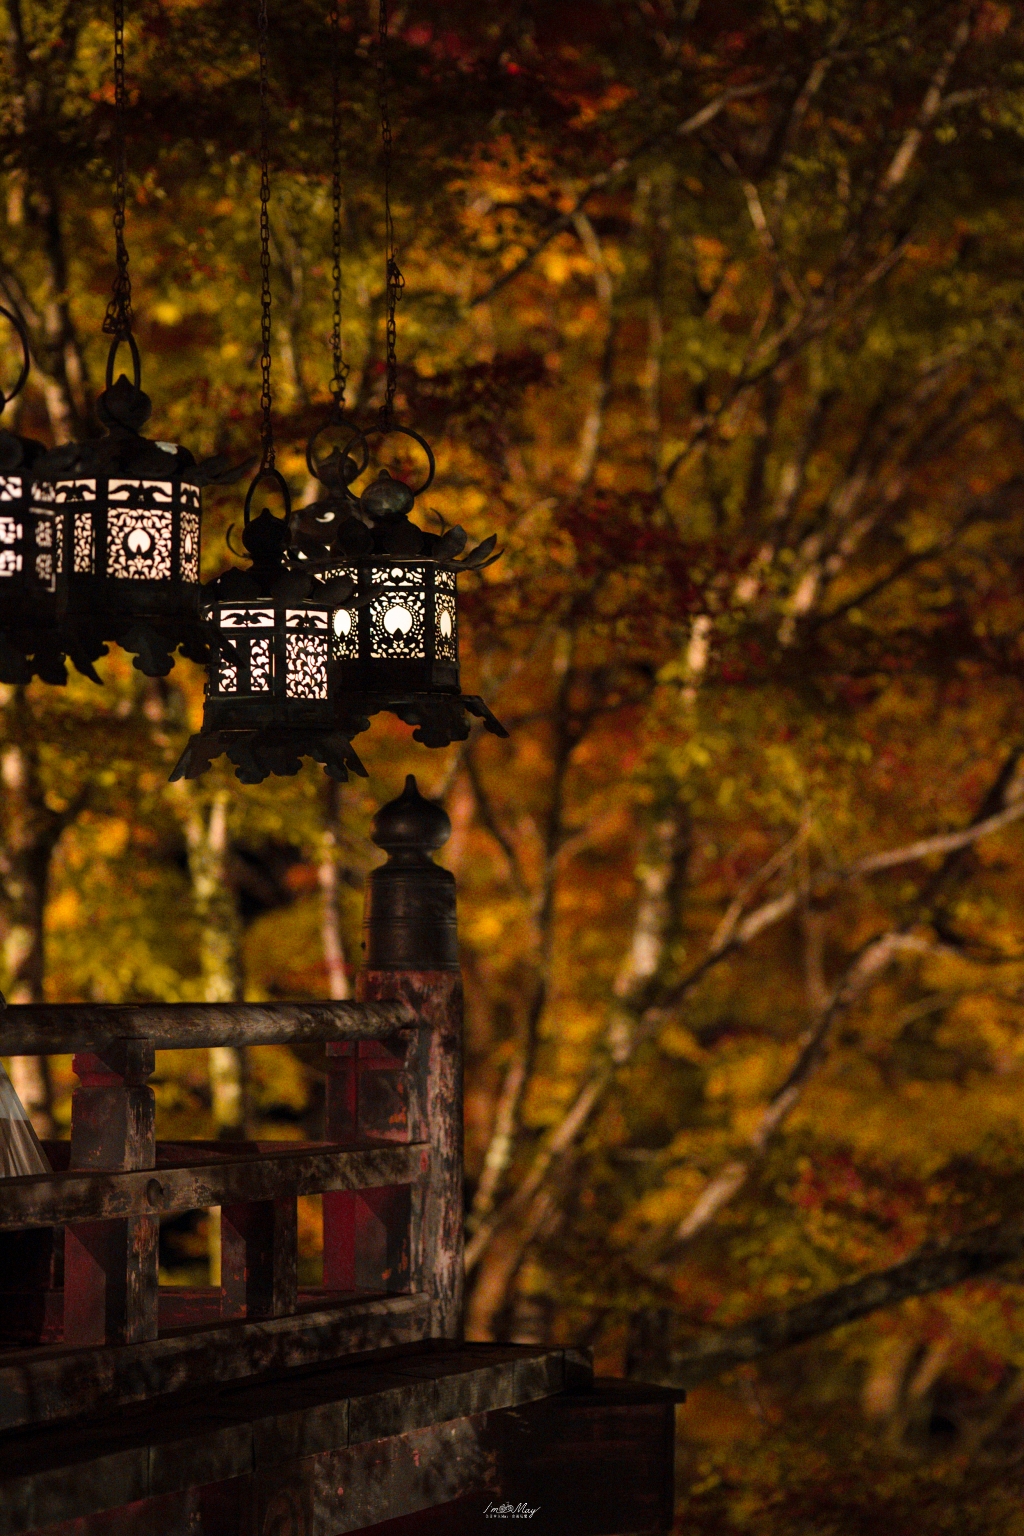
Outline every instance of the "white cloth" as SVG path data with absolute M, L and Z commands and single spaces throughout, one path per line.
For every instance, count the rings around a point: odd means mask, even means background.
M 4 1067 L 0 1062 L 0 1177 L 50 1173 L 52 1169 L 33 1127 Z

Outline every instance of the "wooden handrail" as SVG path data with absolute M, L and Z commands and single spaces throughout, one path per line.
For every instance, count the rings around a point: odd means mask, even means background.
M 274 1150 L 194 1164 L 183 1159 L 181 1165 L 120 1172 L 79 1171 L 5 1178 L 0 1206 L 0 1231 L 145 1215 L 166 1215 L 245 1201 L 265 1201 L 338 1190 L 358 1190 L 425 1181 L 429 1176 L 429 1145 L 419 1143 L 342 1147 L 323 1144 L 298 1147 L 283 1141 Z
M 334 1041 L 379 1040 L 416 1025 L 416 1013 L 407 1003 L 398 1000 L 383 1002 L 238 1003 L 52 1004 L 9 1005 L 0 1016 L 0 1056 L 90 1052 L 99 1053 L 119 1040 L 145 1040 L 156 1050 Z

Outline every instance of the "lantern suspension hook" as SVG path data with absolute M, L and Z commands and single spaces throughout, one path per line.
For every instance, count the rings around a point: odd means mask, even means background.
M 255 493 L 261 483 L 269 482 L 275 485 L 280 492 L 284 506 L 284 520 L 287 521 L 291 514 L 291 499 L 288 485 L 284 477 L 276 467 L 270 466 L 258 470 L 248 488 L 243 509 L 245 527 L 250 524 L 252 503 Z
M 132 338 L 133 313 L 129 258 L 125 237 L 127 165 L 125 59 L 124 42 L 124 0 L 113 0 L 114 38 L 114 179 L 113 220 L 115 243 L 116 274 L 102 327 L 103 333 L 113 338 L 106 369 L 108 387 L 112 384 L 114 358 L 120 341 L 131 340 L 136 389 L 141 387 L 141 368 L 137 348 Z
M 349 455 L 350 450 L 358 443 L 360 450 L 360 459 L 349 475 L 349 481 L 354 480 L 364 473 L 369 463 L 369 447 L 367 441 L 367 434 L 345 418 L 340 411 L 321 425 L 309 439 L 306 450 L 306 462 L 310 475 L 323 482 L 325 466 L 336 456 L 343 462 Z M 342 447 L 321 458 L 316 457 L 315 447 L 320 437 L 329 430 L 338 428 L 349 431 L 349 436 Z
M 411 493 L 417 497 L 427 490 L 434 480 L 436 469 L 435 457 L 430 446 L 423 436 L 411 428 L 392 423 L 388 427 L 380 426 L 367 434 L 372 437 L 385 437 L 399 434 L 410 438 L 422 448 L 427 458 L 427 474 L 422 484 Z
M 141 390 L 141 360 L 138 346 L 133 334 L 130 330 L 123 335 L 114 338 L 109 349 L 106 366 L 105 380 L 107 389 L 112 389 L 114 381 L 114 370 L 117 353 L 122 343 L 126 343 L 130 349 L 133 371 L 133 385 L 136 390 Z
M 30 365 L 30 347 L 26 328 L 23 318 L 15 311 L 0 305 L 0 314 L 10 322 L 18 337 L 21 346 L 22 362 L 16 382 L 9 391 L 0 390 L 0 414 L 8 403 L 18 395 L 27 381 Z
M 388 35 L 388 0 L 379 0 L 379 32 L 377 58 L 378 101 L 380 110 L 384 207 L 385 285 L 385 397 L 379 413 L 379 426 L 382 431 L 388 431 L 394 426 L 394 399 L 397 387 L 397 363 L 396 342 L 397 338 L 396 307 L 405 286 L 405 279 L 398 265 L 390 198 L 392 157 L 392 137 L 389 110 Z

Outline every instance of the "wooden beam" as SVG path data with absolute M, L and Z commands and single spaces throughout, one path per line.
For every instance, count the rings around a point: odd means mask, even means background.
M 82 1418 L 185 1389 L 211 1390 L 214 1386 L 266 1373 L 309 1367 L 355 1353 L 412 1343 L 423 1338 L 429 1321 L 430 1299 L 413 1294 L 330 1301 L 313 1311 L 266 1320 L 236 1321 L 136 1344 L 77 1349 L 13 1349 L 0 1354 L 0 1431 L 69 1417 Z
M 137 1216 L 153 1217 L 227 1204 L 281 1199 L 335 1190 L 369 1189 L 413 1183 L 423 1179 L 430 1148 L 420 1144 L 398 1144 L 291 1151 L 283 1142 L 279 1152 L 137 1171 L 83 1174 L 75 1172 L 9 1178 L 0 1183 L 0 1231 Z
M 401 1002 L 364 1003 L 322 1001 L 303 1003 L 231 1004 L 111 1004 L 9 1005 L 0 1017 L 0 1056 L 92 1052 L 102 1055 L 119 1040 L 146 1039 L 156 1050 L 273 1044 L 294 1044 L 321 1041 L 383 1039 L 417 1023 L 413 1010 Z

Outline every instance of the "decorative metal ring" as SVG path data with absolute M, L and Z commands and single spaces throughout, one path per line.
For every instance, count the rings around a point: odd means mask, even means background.
M 307 445 L 306 452 L 306 461 L 310 474 L 317 479 L 321 478 L 320 471 L 321 465 L 314 457 L 314 447 L 318 439 L 323 433 L 332 428 L 343 428 L 353 433 L 341 451 L 344 456 L 357 440 L 362 446 L 362 461 L 353 480 L 364 474 L 369 462 L 369 448 L 366 434 L 353 423 L 345 420 L 339 413 L 326 421 L 314 432 Z
M 15 311 L 0 305 L 0 313 L 11 323 L 19 338 L 22 349 L 22 366 L 16 382 L 12 390 L 6 393 L 0 390 L 0 411 L 19 394 L 27 379 L 30 365 L 30 350 L 27 332 L 23 318 Z
M 287 521 L 291 514 L 291 499 L 287 483 L 279 470 L 275 467 L 267 466 L 259 469 L 251 482 L 246 495 L 244 506 L 244 523 L 247 527 L 250 521 L 252 500 L 258 486 L 265 480 L 272 480 L 277 486 L 281 493 L 285 508 L 284 521 Z
M 111 343 L 106 364 L 106 386 L 109 390 L 113 386 L 114 372 L 114 365 L 117 352 L 122 342 L 127 342 L 130 349 L 133 368 L 133 381 L 135 390 L 141 390 L 141 361 L 138 346 L 132 333 L 128 331 L 127 335 L 115 336 Z
M 399 434 L 411 437 L 425 452 L 428 462 L 428 472 L 426 478 L 420 487 L 412 492 L 415 498 L 427 490 L 432 483 L 436 472 L 436 464 L 433 452 L 424 438 L 415 430 L 401 426 L 394 425 L 389 427 L 378 427 L 370 429 L 365 433 L 365 437 L 385 437 L 390 435 Z

